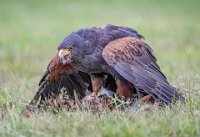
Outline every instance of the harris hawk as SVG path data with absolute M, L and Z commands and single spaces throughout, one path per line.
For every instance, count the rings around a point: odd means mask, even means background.
M 145 93 L 149 95 L 155 99 L 159 99 L 167 104 L 169 104 L 176 100 L 185 100 L 178 92 L 175 88 L 170 85 L 165 76 L 161 71 L 152 52 L 152 50 L 148 44 L 144 42 L 143 37 L 138 32 L 131 28 L 121 26 L 117 26 L 109 24 L 107 26 L 101 27 L 84 28 L 72 33 L 65 38 L 58 47 L 59 54 L 59 58 L 62 63 L 70 65 L 80 71 L 90 75 L 91 79 L 92 89 L 92 95 L 96 95 L 98 91 L 104 83 L 103 80 L 103 75 L 111 75 L 115 80 L 117 88 L 117 93 L 121 96 L 127 98 L 132 96 L 134 92 L 141 92 Z
M 73 67 L 72 65 L 68 64 L 64 64 L 59 61 L 59 57 L 57 52 L 54 58 L 50 61 L 44 74 L 43 74 L 39 83 L 39 87 L 36 93 L 27 107 L 27 109 L 33 111 L 50 99 L 54 96 L 58 96 L 61 92 L 65 92 L 65 96 L 66 94 L 70 100 L 71 99 L 75 100 L 75 94 L 77 95 L 78 99 L 81 99 L 86 96 L 86 92 L 87 90 L 92 91 L 91 87 L 92 85 L 90 77 L 87 73 L 82 72 Z M 114 91 L 116 90 L 115 82 L 111 75 L 107 75 L 107 77 L 101 77 L 101 79 L 105 84 L 105 88 L 109 90 Z
M 31 101 L 27 107 L 31 110 L 38 104 L 43 104 L 43 102 L 49 99 L 54 95 L 58 95 L 64 87 L 64 89 L 65 91 L 70 93 L 67 94 L 71 97 L 69 98 L 74 98 L 74 93 L 73 95 L 74 90 L 78 91 L 77 94 L 79 98 L 81 98 L 85 96 L 85 91 L 90 83 L 90 78 L 87 74 L 79 72 L 69 64 L 65 64 L 65 65 L 60 62 L 58 56 L 58 52 L 53 59 L 52 59 L 48 65 L 46 70 L 42 76 L 40 81 L 39 83 L 39 87 L 36 93 Z

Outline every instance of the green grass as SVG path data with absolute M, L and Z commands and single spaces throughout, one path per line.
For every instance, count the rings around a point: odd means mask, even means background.
M 200 46 L 199 42 L 200 34 L 200 7 L 200 0 L 171 0 L 167 1 L 161 0 L 154 0 L 150 1 L 146 0 L 124 1 L 120 0 L 116 1 L 112 0 L 92 1 L 50 1 L 46 0 L 38 1 L 22 1 L 0 0 L 0 107 L 5 103 L 12 102 L 13 106 L 4 119 L 0 119 L 0 136 L 74 136 L 99 136 L 107 137 L 112 136 L 161 137 L 183 137 L 200 136 L 200 75 L 199 71 L 200 65 Z M 108 23 L 132 27 L 145 36 L 146 42 L 150 44 L 154 51 L 162 70 L 172 85 L 178 88 L 181 92 L 189 97 L 188 103 L 184 104 L 177 104 L 170 108 L 166 106 L 159 110 L 147 111 L 140 111 L 127 116 L 127 113 L 118 111 L 112 112 L 106 112 L 100 115 L 94 115 L 88 112 L 81 111 L 65 113 L 61 112 L 56 115 L 50 112 L 46 112 L 42 114 L 36 114 L 29 119 L 22 117 L 21 112 L 33 96 L 38 86 L 38 82 L 48 63 L 55 54 L 57 46 L 66 35 L 73 31 L 83 27 L 102 26 Z

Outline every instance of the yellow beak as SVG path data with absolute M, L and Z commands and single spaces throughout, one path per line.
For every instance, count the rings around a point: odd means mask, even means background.
M 62 62 L 64 59 L 64 57 L 70 55 L 71 51 L 68 49 L 63 49 L 59 51 L 59 60 Z
M 59 54 L 64 55 L 62 56 L 68 55 L 72 52 L 71 51 L 67 49 L 63 49 L 59 51 Z

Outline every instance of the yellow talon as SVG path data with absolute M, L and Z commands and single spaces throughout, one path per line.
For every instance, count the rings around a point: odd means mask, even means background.
M 91 96 L 97 96 L 97 93 L 96 92 L 92 92 Z

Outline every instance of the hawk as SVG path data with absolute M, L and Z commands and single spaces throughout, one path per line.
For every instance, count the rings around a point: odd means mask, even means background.
M 59 61 L 59 57 L 58 52 L 53 59 L 52 59 L 48 65 L 46 70 L 42 76 L 40 81 L 39 83 L 39 87 L 36 93 L 31 101 L 27 107 L 29 110 L 33 111 L 37 109 L 38 105 L 41 105 L 46 101 L 53 97 L 58 95 L 62 92 L 65 92 L 69 99 L 75 99 L 75 94 L 76 94 L 79 100 L 86 96 L 86 90 L 91 91 L 92 89 L 91 87 L 92 85 L 90 77 L 87 73 L 82 72 L 73 67 L 72 65 L 68 64 L 64 64 Z M 105 83 L 104 87 L 109 90 L 114 91 L 116 90 L 115 82 L 111 75 L 107 75 L 107 77 L 101 77 Z
M 182 100 L 184 99 L 178 92 L 175 88 L 170 85 L 165 76 L 161 71 L 158 65 L 155 57 L 152 50 L 148 44 L 144 42 L 143 37 L 138 32 L 131 28 L 121 26 L 117 26 L 109 24 L 107 26 L 101 27 L 84 28 L 72 33 L 65 38 L 57 48 L 59 53 L 59 59 L 62 64 L 67 64 L 75 68 L 79 71 L 89 75 L 91 77 L 92 91 L 92 95 L 95 96 L 100 88 L 105 84 L 103 77 L 105 75 L 111 75 L 115 80 L 117 88 L 116 90 L 119 95 L 127 98 L 132 96 L 136 92 L 143 92 L 150 95 L 154 98 L 158 98 L 167 104 L 169 104 L 176 100 Z

